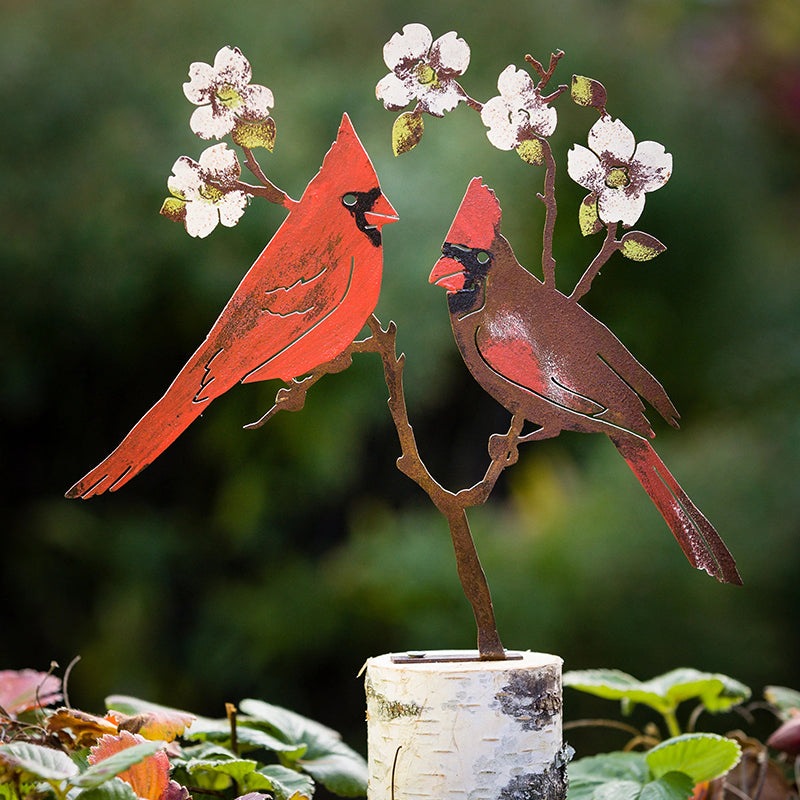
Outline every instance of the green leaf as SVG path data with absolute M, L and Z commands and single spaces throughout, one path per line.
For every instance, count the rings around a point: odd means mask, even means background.
M 792 689 L 778 686 L 767 686 L 764 690 L 764 696 L 770 704 L 776 707 L 782 719 L 787 720 L 793 716 L 793 710 L 797 709 L 800 710 L 800 693 Z
M 238 120 L 231 134 L 232 140 L 239 146 L 250 149 L 261 147 L 273 152 L 276 136 L 276 124 L 270 116 L 265 119 L 255 122 L 250 122 L 242 120 Z
M 362 757 L 343 742 L 337 732 L 319 723 L 288 710 L 259 700 L 247 699 L 239 703 L 240 711 L 248 717 L 239 719 L 241 725 L 259 724 L 267 727 L 271 733 L 282 739 L 288 744 L 298 747 L 299 755 L 293 756 L 286 750 L 281 753 L 282 760 L 290 766 L 296 765 L 311 775 L 331 791 L 344 796 L 361 796 L 366 792 L 367 772 L 366 763 Z M 306 745 L 306 752 L 299 752 L 300 745 Z
M 624 701 L 629 705 L 640 703 L 648 706 L 663 714 L 673 712 L 682 701 L 698 697 L 708 711 L 713 712 L 727 711 L 733 706 L 746 700 L 750 695 L 750 688 L 722 674 L 705 673 L 689 668 L 682 668 L 663 674 L 643 683 L 625 673 L 615 670 L 591 670 L 566 672 L 563 679 L 564 685 L 604 698 Z
M 611 784 L 636 784 L 638 792 L 647 780 L 649 772 L 643 753 L 629 753 L 613 752 L 595 756 L 582 758 L 572 762 L 568 766 L 569 787 L 568 800 L 594 800 L 598 791 L 603 792 L 602 787 Z M 625 786 L 617 785 L 612 791 L 626 792 Z
M 24 775 L 30 775 L 37 779 L 48 781 L 63 781 L 73 779 L 78 773 L 78 767 L 64 752 L 30 743 L 22 742 L 16 742 L 0 746 L 0 762 L 15 770 L 19 771 Z
M 421 114 L 413 112 L 406 112 L 397 117 L 393 125 L 392 132 L 392 146 L 395 157 L 412 150 L 421 140 L 424 130 L 424 123 Z
M 740 760 L 741 748 L 735 741 L 715 734 L 696 733 L 683 735 L 666 740 L 649 751 L 646 755 L 646 760 L 652 774 L 657 779 L 673 772 L 681 772 L 687 774 L 695 784 L 717 778 L 727 773 Z
M 683 701 L 698 697 L 706 709 L 711 713 L 724 712 L 748 699 L 752 693 L 747 686 L 723 674 L 701 672 L 691 668 L 679 668 L 652 679 L 644 684 L 656 692 L 664 695 L 675 707 Z
M 85 788 L 95 787 L 109 780 L 163 748 L 163 742 L 151 742 L 147 741 L 133 746 L 120 751 L 94 764 L 72 781 L 73 785 Z
M 621 239 L 621 244 L 620 251 L 622 255 L 631 260 L 642 262 L 653 259 L 666 250 L 666 246 L 653 236 L 639 231 L 634 231 L 624 235 Z
M 268 765 L 257 771 L 268 780 L 277 800 L 288 800 L 297 794 L 299 800 L 310 800 L 314 792 L 314 782 L 310 777 L 304 774 L 280 765 Z
M 649 782 L 643 787 L 638 800 L 685 800 L 692 794 L 695 785 L 690 776 L 681 772 L 671 772 L 659 778 Z
M 613 780 L 633 780 L 642 784 L 648 780 L 649 771 L 645 759 L 645 754 L 640 752 L 611 752 L 594 756 L 586 757 L 570 762 L 568 766 L 568 776 L 571 783 L 578 780 L 596 783 L 601 783 Z
M 121 779 L 114 777 L 102 784 L 82 791 L 74 796 L 74 800 L 139 800 L 132 787 L 126 782 Z
M 577 104 L 584 107 L 593 107 L 601 111 L 604 110 L 607 99 L 607 94 L 605 88 L 599 81 L 583 76 L 573 75 L 570 90 L 573 101 Z
M 590 192 L 582 201 L 579 207 L 578 216 L 579 226 L 583 236 L 591 235 L 598 232 L 605 227 L 600 219 L 597 208 L 597 202 L 598 198 L 596 194 Z
M 211 773 L 224 776 L 228 779 L 225 783 L 229 786 L 231 782 L 241 783 L 245 780 L 246 776 L 255 771 L 258 765 L 256 761 L 247 759 L 207 760 L 196 759 L 187 763 L 184 768 L 191 776 L 196 776 L 200 773 Z

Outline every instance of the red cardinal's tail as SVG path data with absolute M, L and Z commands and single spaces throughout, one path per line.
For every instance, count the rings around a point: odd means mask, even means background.
M 733 557 L 715 529 L 686 494 L 648 442 L 638 436 L 621 433 L 610 437 L 666 521 L 691 564 L 722 581 L 742 585 Z
M 65 497 L 87 499 L 98 494 L 119 489 L 155 459 L 205 410 L 211 400 L 227 388 L 208 382 L 207 359 L 200 349 L 181 371 L 163 396 L 144 416 L 111 454 L 77 483 L 66 493 Z

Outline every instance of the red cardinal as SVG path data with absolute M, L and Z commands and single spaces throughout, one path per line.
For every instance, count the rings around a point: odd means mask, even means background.
M 340 355 L 355 339 L 378 301 L 382 271 L 381 226 L 398 218 L 396 212 L 382 194 L 377 175 L 346 113 L 335 140 L 321 167 L 298 202 L 287 198 L 288 216 L 243 279 L 205 339 L 158 402 L 133 428 L 114 452 L 67 492 L 67 498 L 84 498 L 120 488 L 157 457 L 207 408 L 210 402 L 236 384 L 278 378 L 287 382 Z
M 735 561 L 712 525 L 687 496 L 647 441 L 655 435 L 644 413 L 643 397 L 674 427 L 678 427 L 678 413 L 661 385 L 628 351 L 612 332 L 573 300 L 549 284 L 543 283 L 519 264 L 507 240 L 500 233 L 501 210 L 493 191 L 474 178 L 471 182 L 443 246 L 443 255 L 431 271 L 430 282 L 446 288 L 453 333 L 467 367 L 481 386 L 512 413 L 540 426 L 521 441 L 555 437 L 563 430 L 605 433 L 617 448 L 663 516 L 691 564 L 726 582 L 741 584 Z

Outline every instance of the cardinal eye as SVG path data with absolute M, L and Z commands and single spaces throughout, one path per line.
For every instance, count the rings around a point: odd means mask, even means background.
M 490 254 L 485 251 L 479 251 L 476 255 L 476 259 L 480 265 L 487 264 L 491 257 Z
M 345 206 L 352 208 L 357 204 L 358 200 L 355 194 L 351 193 L 347 193 L 342 197 L 342 201 Z

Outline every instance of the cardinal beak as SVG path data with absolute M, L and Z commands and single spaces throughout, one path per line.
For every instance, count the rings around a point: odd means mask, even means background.
M 435 264 L 429 277 L 429 282 L 445 288 L 449 291 L 454 292 L 458 291 L 464 288 L 465 282 L 465 275 L 462 265 L 454 259 L 447 257 L 442 257 Z
M 365 213 L 365 218 L 368 225 L 380 230 L 383 225 L 399 220 L 398 214 L 383 194 L 380 194 L 373 204 L 371 210 Z

